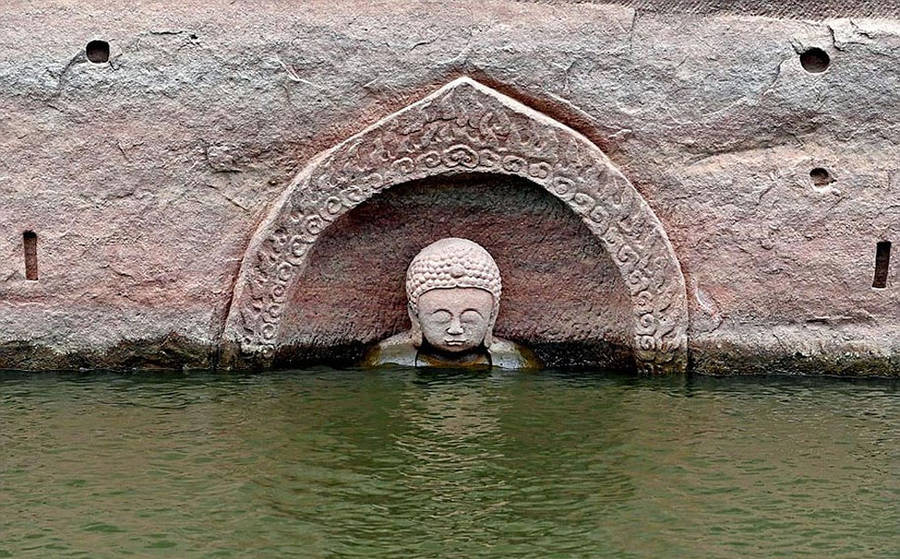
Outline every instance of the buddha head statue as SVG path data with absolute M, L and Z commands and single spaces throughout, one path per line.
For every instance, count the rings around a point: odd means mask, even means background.
M 412 324 L 411 335 L 413 346 L 420 347 L 425 342 L 439 351 L 457 354 L 491 346 L 493 342 L 493 327 L 497 317 L 501 292 L 501 280 L 499 270 L 493 258 L 483 247 L 469 240 L 460 238 L 445 238 L 426 246 L 414 258 L 407 269 L 406 284 L 409 314 Z

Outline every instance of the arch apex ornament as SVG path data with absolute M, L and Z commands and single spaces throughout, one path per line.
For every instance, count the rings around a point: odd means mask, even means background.
M 340 216 L 390 186 L 435 176 L 474 173 L 515 175 L 536 183 L 568 205 L 602 243 L 624 281 L 632 304 L 632 346 L 639 370 L 648 373 L 676 372 L 686 370 L 688 314 L 684 276 L 663 226 L 642 196 L 594 143 L 567 126 L 468 77 L 461 77 L 314 157 L 286 188 L 254 235 L 242 263 L 225 326 L 223 341 L 237 346 L 242 354 L 270 362 L 279 341 L 279 327 L 285 304 L 305 268 L 309 252 L 324 230 Z

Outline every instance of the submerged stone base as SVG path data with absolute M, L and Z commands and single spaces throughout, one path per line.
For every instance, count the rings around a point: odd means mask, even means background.
M 505 282 L 496 335 L 532 347 L 549 366 L 605 367 L 654 373 L 900 375 L 900 288 L 895 248 L 900 231 L 900 18 L 896 2 L 730 2 L 528 2 L 489 0 L 478 4 L 417 2 L 265 4 L 223 2 L 81 4 L 14 0 L 0 7 L 4 40 L 0 46 L 0 316 L 0 368 L 34 370 L 72 368 L 261 368 L 354 363 L 369 345 L 409 327 L 403 291 L 403 268 L 422 247 L 446 235 L 472 238 L 494 255 Z
M 0 369 L 15 370 L 70 370 L 93 369 L 126 370 L 173 370 L 212 369 L 217 367 L 219 351 L 215 347 L 194 342 L 175 334 L 155 340 L 129 341 L 123 340 L 111 348 L 68 351 L 59 351 L 48 347 L 27 342 L 15 342 L 0 344 Z
M 327 347 L 288 347 L 280 349 L 273 359 L 242 355 L 233 347 L 200 346 L 174 335 L 163 339 L 147 342 L 127 341 L 105 351 L 87 351 L 64 353 L 26 343 L 8 343 L 0 346 L 0 370 L 113 370 L 122 371 L 177 370 L 260 371 L 270 369 L 283 370 L 323 365 L 339 367 L 354 367 L 362 360 L 368 346 L 359 342 Z M 781 351 L 763 351 L 736 344 L 718 344 L 713 348 L 696 349 L 690 353 L 689 371 L 695 374 L 719 376 L 762 375 L 787 375 L 873 378 L 895 378 L 900 376 L 900 359 L 896 354 L 884 355 L 877 352 L 853 351 L 816 354 Z M 629 348 L 610 344 L 560 343 L 538 343 L 530 347 L 548 368 L 626 372 L 638 372 Z

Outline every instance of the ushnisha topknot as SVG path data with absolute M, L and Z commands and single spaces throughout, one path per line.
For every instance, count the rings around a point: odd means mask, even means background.
M 501 281 L 499 268 L 493 258 L 483 247 L 468 239 L 451 237 L 442 239 L 425 247 L 414 257 L 407 270 L 406 289 L 409 302 L 413 310 L 417 310 L 418 298 L 424 293 L 433 289 L 460 288 L 479 288 L 492 294 L 494 303 L 491 320 L 495 320 L 498 312 L 501 292 Z

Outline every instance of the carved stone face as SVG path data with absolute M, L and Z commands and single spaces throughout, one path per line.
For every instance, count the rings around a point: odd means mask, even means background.
M 459 353 L 473 350 L 481 346 L 491 325 L 491 315 L 494 304 L 492 293 L 478 288 L 446 288 L 427 291 L 419 297 L 417 318 L 424 338 L 433 347 L 444 352 Z

